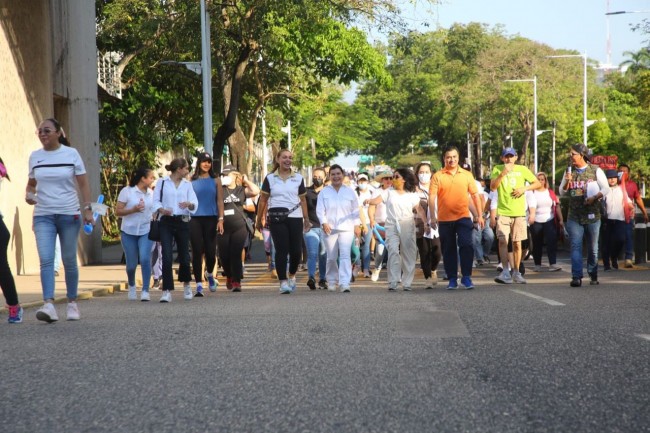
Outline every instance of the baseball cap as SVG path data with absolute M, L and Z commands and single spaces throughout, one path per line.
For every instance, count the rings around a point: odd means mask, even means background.
M 517 155 L 517 151 L 512 147 L 507 147 L 503 149 L 501 156 L 504 157 L 508 155 L 512 155 L 515 156 Z
M 238 171 L 236 167 L 234 165 L 230 165 L 230 164 L 223 167 L 221 173 L 222 175 L 226 175 L 232 172 L 236 172 Z
M 364 173 L 362 173 L 357 176 L 357 181 L 362 180 L 369 180 L 368 175 Z
M 618 173 L 617 171 L 612 169 L 609 169 L 605 171 L 605 174 L 607 178 L 618 178 Z

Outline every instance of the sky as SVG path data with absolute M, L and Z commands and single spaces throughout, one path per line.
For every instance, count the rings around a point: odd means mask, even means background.
M 548 45 L 556 49 L 570 49 L 582 53 L 586 52 L 588 57 L 602 64 L 607 63 L 607 21 L 609 21 L 609 37 L 611 49 L 611 64 L 618 65 L 626 59 L 625 51 L 637 51 L 647 44 L 643 42 L 650 37 L 631 30 L 631 25 L 638 24 L 644 19 L 650 19 L 650 0 L 441 0 L 439 5 L 431 6 L 419 0 L 414 8 L 408 1 L 402 0 L 403 14 L 409 27 L 425 32 L 434 30 L 438 27 L 448 28 L 455 23 L 481 22 L 493 26 L 500 24 L 507 35 L 519 35 Z M 344 167 L 356 167 L 357 157 L 345 157 L 341 155 L 334 160 Z M 646 11 L 646 13 L 634 13 L 606 16 L 609 6 L 609 11 Z

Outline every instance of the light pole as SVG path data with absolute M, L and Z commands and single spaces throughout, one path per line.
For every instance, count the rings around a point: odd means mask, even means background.
M 503 80 L 506 82 L 533 82 L 534 98 L 534 126 L 533 130 L 534 162 L 535 174 L 538 170 L 538 154 L 537 137 L 538 133 L 537 124 L 537 81 L 536 74 L 533 79 L 517 79 Z
M 588 122 L 587 117 L 587 54 L 585 51 L 583 54 L 577 55 L 559 55 L 545 56 L 548 58 L 575 58 L 579 57 L 583 59 L 583 144 L 588 145 L 587 140 L 588 140 L 587 131 Z

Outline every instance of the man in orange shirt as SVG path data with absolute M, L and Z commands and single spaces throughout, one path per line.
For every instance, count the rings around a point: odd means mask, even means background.
M 473 288 L 471 277 L 473 256 L 473 226 L 483 229 L 485 223 L 480 211 L 470 219 L 469 195 L 476 209 L 481 209 L 479 192 L 474 178 L 471 172 L 459 167 L 459 150 L 454 146 L 447 148 L 444 154 L 444 162 L 445 166 L 434 175 L 430 184 L 430 198 L 429 202 L 432 228 L 438 226 L 445 271 L 449 279 L 448 290 L 458 289 L 458 267 L 457 256 L 460 255 L 461 276 L 461 287 L 469 290 Z

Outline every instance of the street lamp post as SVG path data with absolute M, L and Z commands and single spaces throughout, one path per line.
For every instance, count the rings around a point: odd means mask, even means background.
M 517 79 L 503 80 L 506 82 L 533 82 L 534 98 L 534 125 L 533 132 L 534 160 L 534 164 L 535 172 L 539 171 L 538 170 L 538 152 L 537 139 L 538 133 L 537 124 L 537 79 L 536 74 L 533 79 Z
M 211 61 L 209 15 L 206 9 L 205 0 L 200 0 L 201 18 L 201 35 L 202 57 L 201 67 L 202 71 L 203 116 L 204 120 L 204 149 L 208 154 L 213 154 L 212 131 L 212 113 L 211 80 Z
M 557 55 L 545 56 L 548 58 L 575 58 L 579 57 L 583 59 L 583 142 L 587 147 L 587 139 L 588 141 L 587 130 L 588 123 L 587 116 L 587 54 L 585 51 L 583 54 L 577 55 Z

